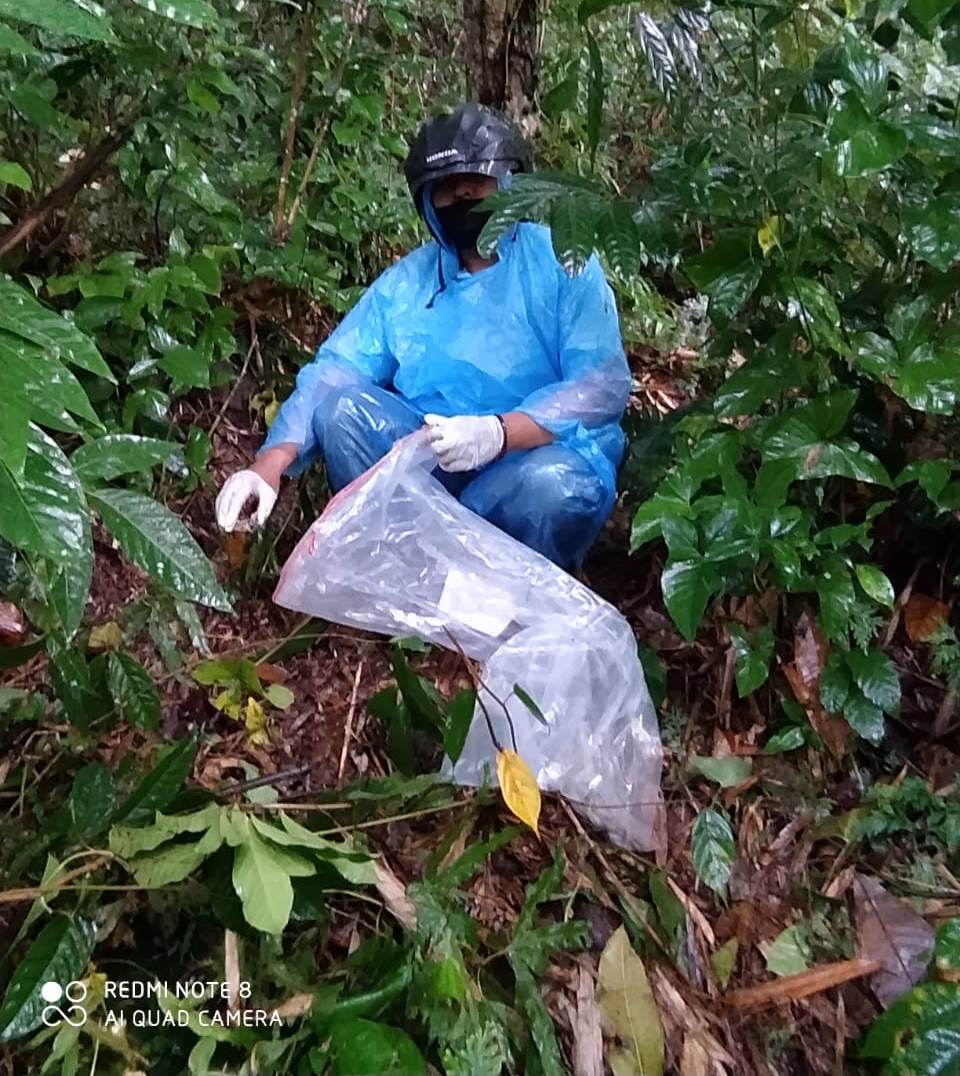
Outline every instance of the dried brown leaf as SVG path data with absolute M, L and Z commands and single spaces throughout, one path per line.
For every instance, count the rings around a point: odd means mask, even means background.
M 858 874 L 853 886 L 858 938 L 858 951 L 861 958 L 876 961 L 881 969 L 872 977 L 870 986 L 882 1006 L 886 1008 L 919 981 L 925 973 L 933 947 L 934 931 L 907 903 L 890 895 L 878 880 Z
M 913 592 L 904 609 L 904 626 L 910 640 L 914 642 L 925 642 L 935 633 L 941 624 L 945 623 L 950 609 L 946 603 L 924 594 Z

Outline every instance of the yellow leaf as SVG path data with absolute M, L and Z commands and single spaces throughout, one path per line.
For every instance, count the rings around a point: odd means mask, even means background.
M 122 645 L 123 639 L 122 630 L 115 621 L 111 621 L 98 625 L 91 629 L 88 642 L 88 648 L 98 650 L 118 650 Z
M 266 730 L 267 722 L 267 716 L 261 704 L 254 697 L 248 697 L 246 706 L 245 725 L 248 734 L 247 739 L 249 744 L 258 745 L 263 745 L 269 742 L 269 737 Z
M 275 419 L 281 405 L 280 401 L 274 397 L 272 401 L 265 406 L 264 413 L 264 419 L 266 427 L 269 428 Z
M 539 835 L 538 823 L 541 806 L 541 796 L 535 777 L 525 762 L 514 750 L 500 750 L 497 756 L 497 773 L 503 800 L 513 813 Z
M 780 218 L 775 215 L 769 217 L 757 231 L 757 240 L 765 257 L 778 243 L 780 234 Z
M 609 939 L 599 960 L 597 1002 L 605 1023 L 616 1035 L 622 1045 L 622 1049 L 611 1048 L 607 1060 L 616 1076 L 661 1076 L 664 1068 L 664 1044 L 658 1009 L 641 959 L 633 949 L 624 927 L 619 927 Z

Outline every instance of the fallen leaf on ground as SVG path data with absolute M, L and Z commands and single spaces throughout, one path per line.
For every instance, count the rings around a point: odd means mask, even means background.
M 227 555 L 229 568 L 235 571 L 243 566 L 248 536 L 245 531 L 235 531 L 224 535 L 224 545 Z
M 603 1041 L 600 1014 L 596 999 L 595 980 L 588 962 L 585 958 L 579 962 L 579 977 L 576 998 L 576 1014 L 574 1027 L 573 1066 L 574 1076 L 604 1076 L 603 1052 Z
M 930 638 L 946 620 L 949 610 L 946 603 L 924 594 L 913 592 L 904 609 L 904 626 L 910 640 L 914 642 L 923 642 Z
M 374 863 L 374 868 L 377 878 L 376 887 L 387 909 L 405 929 L 411 930 L 415 929 L 417 920 L 416 908 L 406 893 L 404 884 L 383 861 L 379 860 Z
M 497 753 L 497 771 L 502 797 L 509 809 L 523 822 L 539 835 L 538 824 L 541 807 L 541 794 L 534 775 L 522 758 L 515 751 L 504 749 Z
M 609 1049 L 607 1061 L 616 1076 L 661 1076 L 664 1063 L 664 1044 L 658 1009 L 641 959 L 632 948 L 625 928 L 620 927 L 610 938 L 600 958 L 598 978 L 599 991 L 597 1001 L 606 1024 L 622 1043 L 622 1048 Z
M 875 878 L 858 874 L 853 887 L 856 916 L 859 954 L 862 958 L 878 962 L 880 969 L 871 979 L 870 986 L 882 1006 L 886 1008 L 913 986 L 924 976 L 934 946 L 934 930 L 907 903 L 891 896 Z
M 854 959 L 822 965 L 797 974 L 729 992 L 722 998 L 727 1006 L 738 1009 L 752 1009 L 785 1003 L 804 998 L 879 970 L 880 964 L 877 960 Z
M 123 634 L 121 628 L 114 620 L 92 627 L 89 635 L 88 644 L 89 649 L 98 650 L 117 650 L 123 645 Z

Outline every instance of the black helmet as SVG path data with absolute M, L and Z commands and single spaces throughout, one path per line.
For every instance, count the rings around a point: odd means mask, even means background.
M 530 148 L 517 126 L 503 114 L 489 107 L 468 103 L 453 112 L 430 119 L 422 124 L 412 144 L 405 163 L 405 173 L 410 191 L 418 210 L 422 214 L 422 189 L 427 182 L 459 174 L 480 174 L 499 178 L 509 173 L 532 171 L 532 158 Z

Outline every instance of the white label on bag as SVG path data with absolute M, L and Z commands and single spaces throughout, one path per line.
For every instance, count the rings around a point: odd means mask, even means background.
M 437 608 L 458 622 L 490 637 L 498 637 L 519 612 L 519 607 L 514 595 L 469 572 L 454 568 L 447 575 Z

